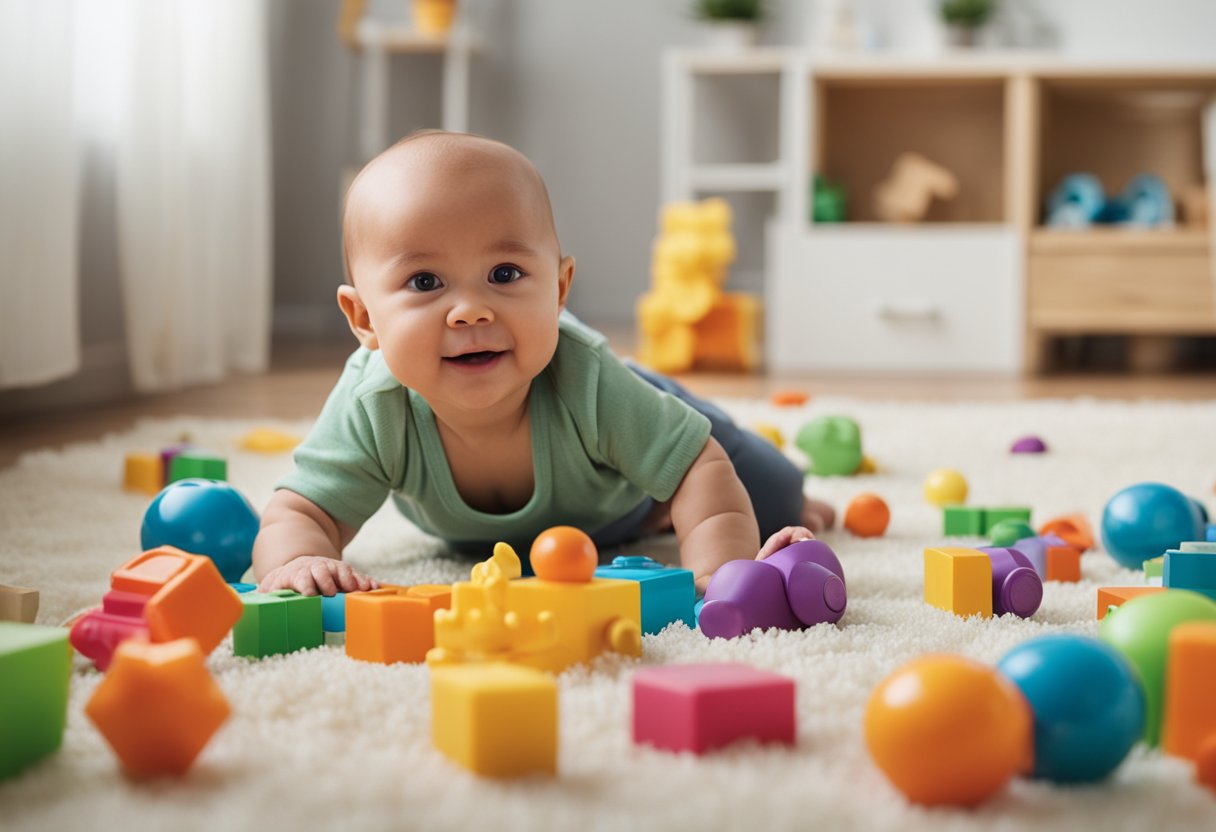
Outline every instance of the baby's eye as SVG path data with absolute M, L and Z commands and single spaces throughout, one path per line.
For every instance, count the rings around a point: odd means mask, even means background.
M 440 279 L 435 274 L 423 272 L 412 276 L 407 280 L 406 287 L 421 292 L 428 292 L 436 290 L 442 286 Z
M 490 282 L 498 284 L 507 284 L 518 280 L 525 275 L 519 268 L 509 265 L 498 265 L 490 272 Z

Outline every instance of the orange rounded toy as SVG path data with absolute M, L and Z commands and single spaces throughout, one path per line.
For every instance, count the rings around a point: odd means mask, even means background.
M 568 526 L 558 526 L 547 529 L 535 538 L 530 551 L 530 562 L 537 577 L 545 580 L 561 582 L 587 582 L 591 580 L 598 564 L 598 551 L 590 537 L 580 529 Z
M 872 693 L 864 715 L 865 742 L 875 763 L 911 801 L 929 805 L 975 805 L 999 791 L 1014 775 L 1030 770 L 1033 764 L 1032 714 L 1029 706 L 1016 686 L 991 667 L 959 656 L 931 655 L 912 661 L 886 678 Z
M 868 537 L 881 536 L 887 528 L 890 518 L 890 510 L 882 498 L 872 493 L 864 493 L 855 497 L 849 504 L 846 510 L 843 522 L 846 529 L 859 537 Z

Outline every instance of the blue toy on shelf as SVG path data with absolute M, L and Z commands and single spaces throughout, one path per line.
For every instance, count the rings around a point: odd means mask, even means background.
M 1098 178 L 1089 173 L 1076 173 L 1066 176 L 1048 197 L 1046 207 L 1046 225 L 1058 228 L 1085 228 L 1094 224 L 1125 225 L 1140 227 L 1155 227 L 1172 224 L 1175 218 L 1173 198 L 1168 187 L 1160 177 L 1150 173 L 1139 174 L 1128 182 L 1121 194 L 1108 196 Z
M 667 567 L 646 556 L 616 556 L 610 565 L 598 567 L 594 575 L 599 578 L 634 580 L 640 583 L 642 625 L 643 633 L 656 634 L 669 624 L 681 620 L 691 629 L 697 627 L 693 609 L 696 598 L 693 574 L 690 570 L 674 567 Z

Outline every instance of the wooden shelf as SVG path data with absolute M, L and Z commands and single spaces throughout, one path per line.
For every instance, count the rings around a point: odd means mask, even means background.
M 1099 251 L 1115 253 L 1206 253 L 1210 247 L 1210 231 L 1202 228 L 1146 229 L 1111 227 L 1086 229 L 1064 229 L 1038 228 L 1030 234 L 1029 247 L 1032 254 L 1087 254 Z

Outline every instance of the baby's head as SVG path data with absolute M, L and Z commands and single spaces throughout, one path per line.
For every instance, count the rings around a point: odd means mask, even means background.
M 381 154 L 361 171 L 348 192 L 342 224 L 348 284 L 338 288 L 338 302 L 362 345 L 382 351 L 388 368 L 402 384 L 420 393 L 433 406 L 472 410 L 521 404 L 533 378 L 550 362 L 557 345 L 559 313 L 564 306 L 574 271 L 574 259 L 561 255 L 547 192 L 539 173 L 523 155 L 499 142 L 471 135 L 433 132 L 412 135 Z

